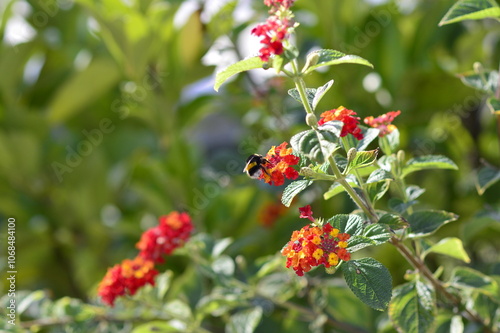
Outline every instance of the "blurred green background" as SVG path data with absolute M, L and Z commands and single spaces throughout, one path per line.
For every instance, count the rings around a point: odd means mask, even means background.
M 0 224 L 3 245 L 9 216 L 16 218 L 18 289 L 47 289 L 55 297 L 70 296 L 85 299 L 95 296 L 95 288 L 109 266 L 136 255 L 135 245 L 144 230 L 156 224 L 157 217 L 176 209 L 191 213 L 198 231 L 210 232 L 216 238 L 231 236 L 238 241 L 230 248 L 230 255 L 242 255 L 249 261 L 279 251 L 289 238 L 291 231 L 301 227 L 296 208 L 311 203 L 316 217 L 350 212 L 354 207 L 345 195 L 324 202 L 320 185 L 306 192 L 288 209 L 278 208 L 281 190 L 247 178 L 241 171 L 247 156 L 253 153 L 265 154 L 271 145 L 278 145 L 305 127 L 301 107 L 286 94 L 292 83 L 263 70 L 239 76 L 216 93 L 212 88 L 214 72 L 258 50 L 258 40 L 248 37 L 252 25 L 265 19 L 267 9 L 258 1 L 64 0 L 11 0 L 1 2 L 0 34 Z M 412 181 L 428 190 L 420 199 L 420 207 L 450 210 L 461 216 L 459 221 L 443 228 L 436 238 L 452 235 L 463 238 L 475 268 L 484 272 L 500 274 L 499 183 L 478 196 L 472 174 L 481 158 L 500 166 L 499 143 L 495 120 L 484 106 L 483 96 L 464 86 L 453 74 L 471 69 L 474 61 L 481 61 L 485 67 L 498 68 L 500 25 L 488 20 L 438 27 L 438 23 L 454 1 L 297 0 L 294 8 L 298 22 L 297 41 L 302 55 L 316 48 L 330 48 L 364 57 L 374 64 L 374 69 L 348 64 L 312 74 L 305 82 L 314 88 L 333 78 L 336 83 L 318 107 L 325 111 L 343 105 L 363 117 L 401 109 L 402 115 L 396 120 L 407 155 L 444 154 L 459 164 L 460 171 L 429 171 L 413 175 Z M 370 251 L 392 271 L 395 286 L 402 282 L 407 265 L 389 244 Z M 181 271 L 187 263 L 173 260 L 169 268 Z M 434 256 L 435 266 L 457 264 Z M 6 263 L 2 244 L 2 272 Z

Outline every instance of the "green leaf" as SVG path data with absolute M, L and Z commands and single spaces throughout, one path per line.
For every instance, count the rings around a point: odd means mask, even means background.
M 495 94 L 498 84 L 498 71 L 494 70 L 490 71 L 478 71 L 474 70 L 463 73 L 457 75 L 465 85 L 480 91 L 487 93 L 491 95 Z
M 413 172 L 421 170 L 430 169 L 448 169 L 457 170 L 458 168 L 455 163 L 448 158 L 444 156 L 440 155 L 426 155 L 424 156 L 416 157 L 409 160 L 404 167 L 402 171 L 402 176 L 404 177 Z
M 358 235 L 362 235 L 363 233 L 364 225 L 363 220 L 360 216 L 351 214 L 338 214 L 329 219 L 326 223 L 330 223 L 333 227 L 338 229 L 342 232 L 350 234 L 351 236 Z
M 250 333 L 254 332 L 260 321 L 262 317 L 263 312 L 261 307 L 256 307 L 240 311 L 230 317 L 228 325 L 226 327 L 226 333 Z
M 214 87 L 215 91 L 219 90 L 220 86 L 232 76 L 241 72 L 247 71 L 253 69 L 262 68 L 265 63 L 258 57 L 247 58 L 231 65 L 217 73 L 216 75 Z
M 167 271 L 155 277 L 155 288 L 157 292 L 158 299 L 163 300 L 165 296 L 171 285 L 171 283 L 173 275 L 172 271 Z
M 326 93 L 332 86 L 334 82 L 334 80 L 330 80 L 324 85 L 320 87 L 316 90 L 315 95 L 312 102 L 312 109 L 315 110 L 318 104 L 323 97 Z
M 374 150 L 366 151 L 357 151 L 355 156 L 350 160 L 348 160 L 348 164 L 345 170 L 344 169 L 344 174 L 347 174 L 352 170 L 369 166 L 375 163 L 377 156 L 378 152 L 378 148 Z
M 442 226 L 450 222 L 454 221 L 459 217 L 455 214 L 450 212 L 433 210 L 426 210 L 424 211 L 419 211 L 414 213 L 408 217 L 408 221 L 410 225 L 411 233 L 407 236 L 411 238 L 416 238 L 426 236 L 432 234 Z
M 421 194 L 423 194 L 425 191 L 426 190 L 415 185 L 410 185 L 409 187 L 408 185 L 405 191 L 407 197 L 409 201 L 417 199 Z
M 294 181 L 287 186 L 284 190 L 283 192 L 281 201 L 286 207 L 290 206 L 295 196 L 311 185 L 314 181 L 306 180 L 297 180 L 299 181 Z
M 500 115 L 500 100 L 497 99 L 493 97 L 491 97 L 487 99 L 487 103 L 488 107 L 493 114 Z
M 387 229 L 385 225 L 377 224 L 370 224 L 365 228 L 364 232 L 364 236 L 369 238 L 375 242 L 374 246 L 375 245 L 380 245 L 386 243 L 390 238 L 390 234 Z
M 398 215 L 389 213 L 384 215 L 379 219 L 378 223 L 384 225 L 388 226 L 391 230 L 396 230 L 409 227 L 409 223 L 402 217 Z
M 222 278 L 229 277 L 233 276 L 236 267 L 234 261 L 230 256 L 226 255 L 222 255 L 218 257 L 212 262 L 212 270 L 217 274 L 218 278 Z
M 101 96 L 105 94 L 118 83 L 121 76 L 119 69 L 114 62 L 106 58 L 97 58 L 89 64 L 87 68 L 81 72 L 77 72 L 72 76 L 63 84 L 61 84 L 49 106 L 48 118 L 51 123 L 59 123 L 63 122 L 94 102 Z
M 406 202 L 398 198 L 390 198 L 388 202 L 388 205 L 390 209 L 400 214 L 402 214 L 406 212 L 408 208 L 416 204 L 418 202 L 414 200 L 413 200 Z
M 339 51 L 327 49 L 320 50 L 314 51 L 307 55 L 310 57 L 315 54 L 318 56 L 318 60 L 316 64 L 310 67 L 306 70 L 304 74 L 309 74 L 314 70 L 320 67 L 341 64 L 345 63 L 358 64 L 365 65 L 373 68 L 372 64 L 366 60 L 358 56 L 354 55 L 347 55 Z
M 428 253 L 436 253 L 441 254 L 461 260 L 469 264 L 470 260 L 468 255 L 463 246 L 462 241 L 458 238 L 453 237 L 449 237 L 443 239 L 436 244 L 425 250 L 422 254 L 424 258 Z
M 400 142 L 400 134 L 398 129 L 396 128 L 390 133 L 382 137 L 379 137 L 379 143 L 380 147 L 384 154 L 389 156 L 393 153 L 395 153 L 399 146 Z
M 498 286 L 497 282 L 490 277 L 480 272 L 468 267 L 458 267 L 455 268 L 449 281 L 450 284 L 458 288 L 472 289 L 480 292 L 487 295 L 498 295 Z
M 192 314 L 191 309 L 188 304 L 187 304 L 183 301 L 176 299 L 165 304 L 162 310 L 163 313 L 173 318 L 174 318 L 187 322 L 191 320 L 192 320 Z
M 390 182 L 390 180 L 385 180 L 387 181 L 381 182 L 370 183 L 366 184 L 366 190 L 368 195 L 370 199 L 373 204 L 382 198 L 385 194 L 389 188 Z
M 392 180 L 393 178 L 392 174 L 389 172 L 383 169 L 377 169 L 371 173 L 366 181 L 367 184 L 379 182 L 386 180 Z
M 475 181 L 477 190 L 480 195 L 484 194 L 485 191 L 491 186 L 500 180 L 500 170 L 488 164 L 485 164 L 479 168 L 476 173 Z
M 500 17 L 500 9 L 497 4 L 494 0 L 459 0 L 448 11 L 438 25 L 440 26 L 465 20 L 475 20 L 487 18 L 496 18 Z
M 367 146 L 377 138 L 380 132 L 379 129 L 375 128 L 367 128 L 363 126 L 359 126 L 362 130 L 363 135 L 363 139 L 362 139 L 358 141 L 358 145 L 356 147 L 358 151 L 360 151 L 365 150 Z M 350 135 L 347 137 L 351 137 L 355 139 L 354 136 Z
M 343 126 L 342 122 L 336 121 L 331 121 L 321 126 L 316 130 L 308 130 L 297 134 L 292 137 L 290 141 L 293 150 L 304 155 L 312 160 L 322 163 L 339 148 L 338 141 L 338 137 Z
M 356 235 L 351 237 L 348 241 L 348 246 L 347 248 L 351 254 L 357 251 L 367 247 L 376 245 L 375 241 L 370 238 L 365 236 Z
M 392 278 L 387 268 L 373 258 L 366 257 L 361 259 L 348 261 L 341 266 L 344 277 L 349 287 L 353 292 L 362 302 L 375 309 L 382 311 L 387 308 L 392 294 Z
M 394 288 L 393 295 L 388 311 L 390 319 L 399 331 L 407 333 L 426 333 L 431 331 L 434 324 L 434 320 L 436 313 L 436 309 L 434 293 L 431 288 L 420 281 L 416 280 Z
M 314 110 L 313 103 L 314 98 L 316 95 L 317 89 L 315 88 L 306 88 L 306 95 L 309 106 Z M 297 101 L 302 104 L 302 100 L 298 90 L 295 88 L 288 90 L 288 94 Z

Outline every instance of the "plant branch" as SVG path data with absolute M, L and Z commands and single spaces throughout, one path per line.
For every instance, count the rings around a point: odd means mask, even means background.
M 328 161 L 333 172 L 337 179 L 336 181 L 340 183 L 348 193 L 356 204 L 366 215 L 370 220 L 371 223 L 377 223 L 378 217 L 375 212 L 371 205 L 368 205 L 358 194 L 346 180 L 338 168 L 332 156 L 328 157 Z

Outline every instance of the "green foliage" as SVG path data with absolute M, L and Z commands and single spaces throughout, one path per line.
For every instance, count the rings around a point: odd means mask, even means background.
M 426 155 L 428 156 L 423 156 L 410 159 L 403 168 L 402 173 L 403 177 L 413 172 L 428 169 L 446 169 L 457 170 L 458 168 L 455 163 L 448 158 L 443 156 L 437 155 Z
M 324 163 L 336 150 L 340 148 L 338 141 L 342 127 L 342 123 L 335 121 L 329 122 L 315 129 L 304 131 L 293 136 L 290 140 L 290 144 L 295 151 L 319 163 Z
M 487 18 L 500 18 L 500 8 L 497 3 L 493 0 L 459 0 L 452 6 L 443 18 L 439 24 L 440 26 L 443 25 L 458 22 L 465 20 L 477 20 Z
M 217 73 L 214 88 L 217 92 L 221 85 L 231 77 L 239 73 L 252 69 L 263 68 L 264 62 L 258 57 L 251 57 L 240 61 L 229 66 L 223 70 Z
M 312 181 L 306 180 L 299 180 L 291 183 L 284 189 L 281 201 L 286 207 L 290 206 L 293 200 L 297 195 L 308 187 L 312 184 Z
M 469 263 L 471 261 L 468 255 L 463 246 L 463 242 L 459 238 L 453 237 L 449 237 L 441 240 L 436 244 L 432 245 L 423 252 L 422 255 L 425 256 L 429 253 L 435 253 L 444 255 L 464 261 L 465 263 Z
M 484 165 L 477 170 L 476 183 L 476 187 L 479 194 L 483 194 L 488 188 L 500 180 L 500 170 L 490 165 Z
M 425 211 L 419 211 L 412 214 L 408 216 L 408 222 L 412 232 L 408 236 L 412 238 L 416 238 L 430 235 L 437 231 L 441 227 L 445 224 L 453 221 L 457 220 L 458 216 L 456 214 L 444 211 L 427 210 Z
M 389 309 L 389 315 L 391 320 L 398 329 L 405 332 L 420 332 L 422 333 L 432 331 L 436 311 L 434 291 L 427 285 L 417 280 L 396 287 L 393 291 L 393 297 Z
M 366 304 L 375 309 L 381 311 L 387 308 L 392 295 L 392 278 L 387 268 L 373 258 L 364 258 L 357 260 L 352 260 L 342 265 L 342 271 L 349 287 L 358 298 Z
M 373 67 L 373 65 L 368 61 L 358 56 L 354 55 L 348 55 L 336 50 L 323 49 L 321 50 L 313 51 L 306 57 L 311 58 L 315 58 L 314 64 L 312 64 L 307 68 L 305 69 L 304 74 L 308 74 L 317 69 L 321 67 L 342 64 L 358 64 Z

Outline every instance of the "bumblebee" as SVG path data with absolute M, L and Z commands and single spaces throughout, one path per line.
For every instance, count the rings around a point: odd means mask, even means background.
M 269 175 L 264 165 L 268 163 L 269 163 L 269 161 L 261 155 L 257 154 L 253 154 L 248 157 L 243 172 L 246 172 L 249 177 L 254 179 L 258 179 L 263 175 L 261 174 L 265 173 Z

